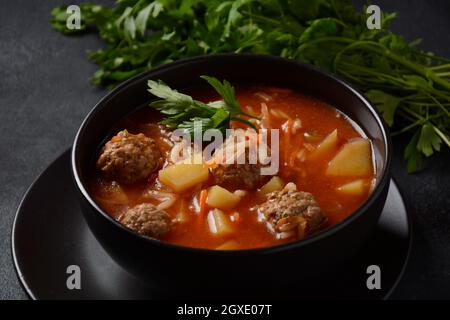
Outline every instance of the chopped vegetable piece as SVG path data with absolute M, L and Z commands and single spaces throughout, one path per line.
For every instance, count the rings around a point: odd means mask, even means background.
M 362 138 L 358 138 L 344 145 L 344 146 L 329 163 L 326 174 L 332 176 L 368 176 L 373 173 L 370 141 Z
M 207 220 L 210 232 L 218 236 L 221 236 L 229 234 L 233 232 L 233 228 L 227 215 L 222 211 L 218 209 L 214 209 L 208 213 Z
M 176 164 L 159 171 L 159 178 L 162 183 L 170 187 L 176 192 L 181 192 L 207 180 L 209 176 L 209 171 L 201 164 Z
M 364 194 L 366 190 L 366 185 L 364 181 L 365 180 L 359 179 L 343 185 L 337 188 L 337 191 L 340 193 L 350 195 L 355 195 L 355 196 Z
M 284 182 L 283 181 L 280 177 L 276 176 L 274 176 L 260 189 L 261 194 L 265 195 L 274 191 L 278 191 L 282 190 L 284 186 Z
M 323 141 L 318 145 L 316 149 L 309 157 L 309 159 L 313 160 L 329 155 L 334 152 L 337 148 L 338 138 L 338 133 L 336 128 L 335 130 L 325 137 Z
M 240 196 L 230 192 L 224 188 L 217 185 L 215 185 L 208 190 L 208 194 L 206 202 L 209 206 L 216 208 L 223 209 L 230 209 L 237 205 L 241 199 Z
M 205 213 L 207 205 L 206 203 L 208 192 L 206 189 L 204 189 L 200 192 L 199 199 L 199 203 L 200 209 L 199 213 L 200 217 L 203 217 Z

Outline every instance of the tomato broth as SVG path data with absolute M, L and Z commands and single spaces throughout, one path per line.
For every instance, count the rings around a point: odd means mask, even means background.
M 337 169 L 338 174 L 329 174 L 330 164 L 346 145 L 357 139 L 367 139 L 359 128 L 349 119 L 335 108 L 315 98 L 284 88 L 265 86 L 237 86 L 237 97 L 244 111 L 259 118 L 261 122 L 258 126 L 280 129 L 280 166 L 277 176 L 285 183 L 291 182 L 296 184 L 298 190 L 311 193 L 328 220 L 321 228 L 332 226 L 341 221 L 353 213 L 368 197 L 373 188 L 375 177 L 372 152 L 365 156 L 370 158 L 371 166 L 370 171 L 343 174 Z M 98 170 L 94 170 L 90 184 L 91 193 L 99 205 L 113 218 L 119 220 L 126 210 L 142 203 L 150 203 L 157 205 L 160 201 L 154 194 L 170 194 L 175 196 L 175 202 L 165 210 L 175 222 L 171 230 L 160 238 L 161 241 L 184 246 L 215 249 L 242 249 L 266 247 L 277 245 L 298 239 L 298 237 L 278 238 L 274 233 L 252 208 L 259 205 L 265 201 L 265 196 L 261 194 L 260 189 L 248 191 L 235 207 L 223 211 L 228 218 L 233 231 L 224 235 L 214 235 L 208 222 L 208 212 L 214 208 L 207 206 L 205 212 L 200 212 L 201 191 L 215 184 L 211 176 L 208 180 L 181 192 L 175 192 L 169 187 L 161 182 L 156 171 L 143 181 L 129 184 L 123 184 L 101 174 Z M 171 165 L 166 161 L 172 147 L 170 141 L 170 131 L 157 123 L 163 117 L 151 108 L 143 108 L 123 121 L 119 127 L 135 134 L 142 133 L 148 137 L 153 138 L 161 151 L 161 169 Z M 193 98 L 206 102 L 219 99 L 211 90 L 191 90 Z M 317 152 L 320 146 L 335 131 L 335 138 L 325 151 Z M 241 127 L 241 123 L 231 122 L 231 127 Z

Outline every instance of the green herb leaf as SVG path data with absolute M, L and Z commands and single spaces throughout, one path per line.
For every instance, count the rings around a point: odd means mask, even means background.
M 429 157 L 430 156 L 435 152 L 433 151 L 440 151 L 440 146 L 442 142 L 441 138 L 438 136 L 434 130 L 432 125 L 428 123 L 427 123 L 422 127 L 421 131 L 420 136 L 417 143 L 417 149 L 422 152 L 425 156 Z
M 229 124 L 230 117 L 228 112 L 223 109 L 217 109 L 214 115 L 210 118 L 206 118 L 194 117 L 188 121 L 184 121 L 178 125 L 177 129 L 183 129 L 188 135 L 189 133 L 192 137 L 197 129 L 199 124 L 201 124 L 201 128 L 202 132 L 212 129 L 217 129 L 224 132 L 224 129 L 228 128 Z
M 142 35 L 140 36 L 144 36 L 146 30 L 149 17 L 155 18 L 162 12 L 164 7 L 163 6 L 159 1 L 154 1 L 150 3 L 150 4 L 140 11 L 136 17 L 135 22 L 137 31 Z
M 378 109 L 382 114 L 387 124 L 391 127 L 394 123 L 394 116 L 399 104 L 402 100 L 401 98 L 395 97 L 382 91 L 378 90 L 371 90 L 366 93 L 366 95 L 369 99 L 373 103 L 378 107 Z
M 203 75 L 201 78 L 206 80 L 216 91 L 220 95 L 221 95 L 225 103 L 225 107 L 230 113 L 232 115 L 241 114 L 241 107 L 238 101 L 237 101 L 235 92 L 234 88 L 228 81 L 224 80 L 222 84 L 218 79 L 212 77 Z
M 161 80 L 157 81 L 149 80 L 148 83 L 149 90 L 148 91 L 157 97 L 161 98 L 163 100 L 158 100 L 155 102 L 163 102 L 166 104 L 164 105 L 160 103 L 158 110 L 163 111 L 167 111 L 163 106 L 167 105 L 179 107 L 186 107 L 193 104 L 194 101 L 191 96 L 183 94 L 174 89 L 171 88 L 162 81 Z
M 210 129 L 216 129 L 223 130 L 229 127 L 230 120 L 238 121 L 254 128 L 254 124 L 246 120 L 235 116 L 245 114 L 241 111 L 239 102 L 237 101 L 234 89 L 228 81 L 224 80 L 223 83 L 215 78 L 207 76 L 201 76 L 205 79 L 214 87 L 224 100 L 211 102 L 207 104 L 193 99 L 191 96 L 181 93 L 176 90 L 171 88 L 160 80 L 158 81 L 148 80 L 149 92 L 160 99 L 151 102 L 149 106 L 168 116 L 160 122 L 160 123 L 172 129 L 176 128 L 181 129 L 190 134 L 193 135 L 196 130 L 196 124 L 201 124 L 203 131 Z
M 407 171 L 410 173 L 416 171 L 419 166 L 423 163 L 423 159 L 422 155 L 419 150 L 418 151 L 417 145 L 419 138 L 420 133 L 419 131 L 415 133 L 415 134 L 405 149 L 404 154 L 405 158 L 407 161 Z
M 336 20 L 332 18 L 323 18 L 312 21 L 311 25 L 304 31 L 299 40 L 300 43 L 305 43 L 311 40 L 326 36 L 333 36 L 337 34 L 338 30 L 338 26 Z

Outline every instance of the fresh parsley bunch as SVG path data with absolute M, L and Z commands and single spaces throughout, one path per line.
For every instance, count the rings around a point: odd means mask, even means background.
M 67 34 L 94 31 L 107 43 L 106 48 L 91 52 L 88 56 L 100 66 L 92 78 L 93 84 L 113 86 L 130 77 L 159 65 L 183 58 L 204 54 L 231 52 L 248 52 L 275 55 L 310 63 L 340 75 L 360 88 L 379 109 L 389 125 L 393 127 L 392 136 L 410 132 L 412 138 L 405 150 L 408 170 L 413 172 L 422 162 L 424 156 L 430 156 L 444 144 L 450 147 L 450 60 L 416 48 L 419 41 L 407 43 L 403 37 L 392 32 L 388 28 L 390 22 L 396 17 L 396 13 L 383 14 L 382 30 L 368 30 L 366 26 L 366 15 L 357 11 L 348 0 L 119 0 L 112 8 L 86 3 L 81 5 L 82 21 L 81 30 L 70 30 L 66 28 L 67 15 L 65 6 L 55 8 L 52 12 L 52 24 L 55 29 Z M 189 106 L 207 113 L 214 112 L 194 103 Z M 216 114 L 218 118 L 210 121 L 224 121 L 225 115 Z M 168 114 L 167 124 L 171 124 L 172 115 Z M 189 109 L 184 112 L 188 114 L 194 109 Z

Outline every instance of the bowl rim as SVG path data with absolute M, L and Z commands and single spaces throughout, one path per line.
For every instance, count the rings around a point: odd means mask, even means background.
M 182 59 L 163 65 L 141 73 L 123 82 L 103 97 L 89 112 L 82 122 L 75 136 L 71 153 L 71 171 L 78 191 L 94 210 L 110 223 L 121 231 L 149 244 L 172 250 L 211 255 L 228 255 L 271 254 L 300 248 L 337 233 L 365 213 L 381 195 L 385 187 L 389 187 L 392 152 L 392 144 L 387 125 L 379 112 L 360 91 L 356 89 L 346 81 L 327 71 L 308 64 L 276 56 L 247 53 L 223 53 L 219 54 L 202 55 L 190 58 Z M 264 60 L 268 63 L 272 62 L 290 63 L 297 66 L 322 75 L 338 83 L 358 98 L 365 107 L 370 111 L 382 133 L 386 156 L 383 162 L 383 170 L 374 189 L 367 199 L 352 213 L 341 221 L 304 239 L 267 247 L 233 250 L 221 250 L 184 246 L 170 243 L 143 236 L 127 228 L 107 214 L 93 199 L 81 180 L 76 160 L 79 147 L 80 139 L 87 125 L 100 109 L 118 94 L 129 87 L 146 78 L 151 78 L 154 73 L 161 73 L 190 63 L 218 59 L 239 59 L 239 57 Z

